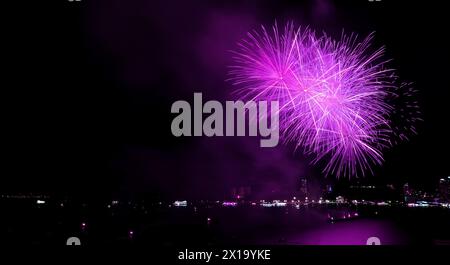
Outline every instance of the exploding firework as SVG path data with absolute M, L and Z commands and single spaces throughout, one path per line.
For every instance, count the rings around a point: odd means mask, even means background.
M 397 88 L 396 84 L 397 80 L 394 71 L 386 66 L 388 61 L 383 59 L 384 49 L 372 49 L 371 43 L 373 38 L 372 34 L 361 40 L 354 34 L 348 36 L 343 33 L 339 42 L 324 34 L 320 36 L 311 30 L 294 27 L 293 23 L 288 23 L 281 32 L 275 23 L 271 31 L 264 29 L 249 33 L 246 39 L 241 42 L 233 57 L 235 63 L 230 69 L 231 81 L 238 87 L 236 91 L 241 100 L 266 101 L 280 101 L 280 128 L 283 142 L 292 143 L 314 157 L 313 162 L 326 161 L 324 173 L 338 176 L 353 176 L 364 175 L 367 171 L 372 172 L 372 166 L 383 163 L 382 150 L 392 145 L 390 138 L 395 133 L 390 118 L 394 108 L 387 99 L 396 97 Z

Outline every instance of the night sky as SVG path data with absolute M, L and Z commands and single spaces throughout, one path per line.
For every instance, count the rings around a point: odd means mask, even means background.
M 419 135 L 385 153 L 385 165 L 375 168 L 375 175 L 362 181 L 401 184 L 408 182 L 431 189 L 439 178 L 450 175 L 449 104 L 449 65 L 448 16 L 444 1 L 402 1 L 384 0 L 378 3 L 364 1 L 255 1 L 166 1 L 84 0 L 80 2 L 53 1 L 14 8 L 3 11 L 10 14 L 4 39 L 8 82 L 3 84 L 3 155 L 0 192 L 34 191 L 83 196 L 124 195 L 143 193 L 155 198 L 223 198 L 229 195 L 232 187 L 250 186 L 255 197 L 263 197 L 269 194 L 289 194 L 298 189 L 298 177 L 306 177 L 313 182 L 325 182 L 320 166 L 311 166 L 309 158 L 287 146 L 280 145 L 275 148 L 259 148 L 259 137 L 191 137 L 177 138 L 171 135 L 170 125 L 175 115 L 170 113 L 170 107 L 177 99 L 193 102 L 193 92 L 202 92 L 204 100 L 231 100 L 232 85 L 227 82 L 227 66 L 231 64 L 230 52 L 247 32 L 260 26 L 291 21 L 338 37 L 343 29 L 365 36 L 375 30 L 375 46 L 385 45 L 387 55 L 402 80 L 414 82 L 425 121 L 419 125 Z

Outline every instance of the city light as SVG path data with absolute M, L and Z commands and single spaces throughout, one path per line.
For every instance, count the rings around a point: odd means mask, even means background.
M 224 201 L 222 204 L 223 206 L 228 207 L 233 207 L 237 206 L 237 202 L 228 201 Z
M 176 201 L 172 204 L 176 207 L 186 207 L 187 205 L 187 201 L 185 200 L 183 201 Z
M 129 229 L 128 235 L 130 239 L 132 239 L 134 235 L 134 231 L 130 230 Z
M 266 202 L 268 203 L 264 202 L 260 204 L 262 205 L 260 206 L 265 207 L 273 207 L 276 205 L 274 203 Z

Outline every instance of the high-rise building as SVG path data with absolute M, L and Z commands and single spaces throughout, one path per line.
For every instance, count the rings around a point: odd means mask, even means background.
M 251 193 L 251 188 L 247 186 L 240 186 L 238 187 L 233 187 L 231 190 L 231 192 L 232 198 L 237 199 L 247 199 L 250 197 Z
M 410 187 L 408 183 L 404 184 L 403 188 L 404 202 L 407 203 L 415 202 L 414 193 L 413 189 Z
M 450 202 L 450 176 L 446 178 L 441 178 L 439 181 L 439 185 L 438 187 L 440 199 L 441 200 L 444 202 Z
M 307 198 L 309 196 L 308 189 L 308 182 L 306 178 L 305 177 L 301 177 L 300 180 L 299 187 L 300 185 L 299 190 L 302 197 Z

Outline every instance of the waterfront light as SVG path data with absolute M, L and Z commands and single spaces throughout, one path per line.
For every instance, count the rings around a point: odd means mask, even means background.
M 225 201 L 221 204 L 226 207 L 235 207 L 237 204 L 237 202 Z
M 185 200 L 183 201 L 176 201 L 172 204 L 176 207 L 186 207 L 187 205 L 187 201 Z

